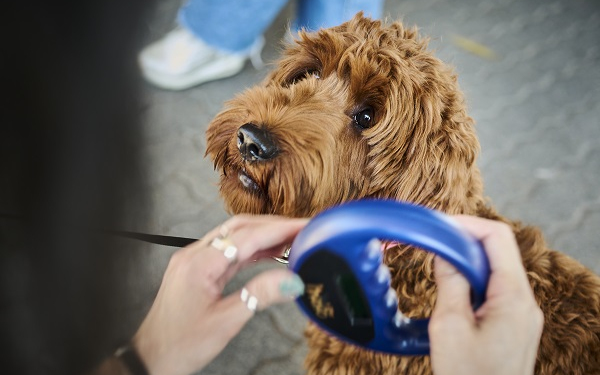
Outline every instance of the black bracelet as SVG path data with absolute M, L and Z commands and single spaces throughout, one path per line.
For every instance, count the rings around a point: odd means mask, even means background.
M 142 361 L 134 347 L 130 343 L 118 349 L 115 353 L 115 356 L 120 359 L 127 368 L 132 375 L 149 375 L 149 374 L 145 365 Z

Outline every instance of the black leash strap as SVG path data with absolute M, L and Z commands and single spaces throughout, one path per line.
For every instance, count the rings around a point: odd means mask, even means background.
M 182 237 L 151 234 L 137 232 L 125 231 L 109 230 L 103 232 L 120 237 L 132 239 L 154 244 L 181 248 L 197 241 L 197 239 Z M 18 221 L 26 221 L 25 217 L 19 215 L 4 213 L 0 213 L 0 218 Z
M 176 247 L 184 247 L 192 243 L 197 241 L 197 239 L 181 237 L 160 235 L 141 233 L 137 232 L 119 231 L 109 231 L 109 233 L 121 237 L 128 238 L 137 240 L 149 243 L 167 246 Z

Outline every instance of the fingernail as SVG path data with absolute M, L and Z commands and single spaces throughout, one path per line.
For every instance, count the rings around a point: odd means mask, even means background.
M 281 295 L 285 297 L 295 298 L 303 294 L 305 287 L 303 282 L 298 275 L 294 274 L 293 276 L 282 281 L 279 286 L 279 290 Z

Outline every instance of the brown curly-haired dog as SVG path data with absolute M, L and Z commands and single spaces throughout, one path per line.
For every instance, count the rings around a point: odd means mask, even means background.
M 364 197 L 383 197 L 413 202 L 452 214 L 464 213 L 508 222 L 514 230 L 535 296 L 545 315 L 545 327 L 536 363 L 536 374 L 600 374 L 600 278 L 568 256 L 548 249 L 539 230 L 500 218 L 485 202 L 480 174 L 475 164 L 479 148 L 472 119 L 468 116 L 455 73 L 427 50 L 427 41 L 418 37 L 416 29 L 407 29 L 400 23 L 385 26 L 360 15 L 340 26 L 313 34 L 303 34 L 298 42 L 287 49 L 275 69 L 262 85 L 250 89 L 233 99 L 209 126 L 207 153 L 221 172 L 221 193 L 231 213 L 276 214 L 294 217 L 309 217 L 332 205 Z M 309 374 L 427 374 L 431 372 L 428 356 L 404 357 L 379 354 L 357 348 L 327 335 L 310 324 L 307 333 L 309 352 L 306 362 Z M 435 300 L 431 255 L 413 248 L 386 249 L 385 262 L 390 267 L 401 310 L 411 317 L 430 316 Z

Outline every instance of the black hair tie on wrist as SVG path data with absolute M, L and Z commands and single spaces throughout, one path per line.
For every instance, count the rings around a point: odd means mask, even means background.
M 115 357 L 119 358 L 127 368 L 132 375 L 149 375 L 149 374 L 145 365 L 142 361 L 134 347 L 130 343 L 124 346 L 119 348 L 115 353 Z

